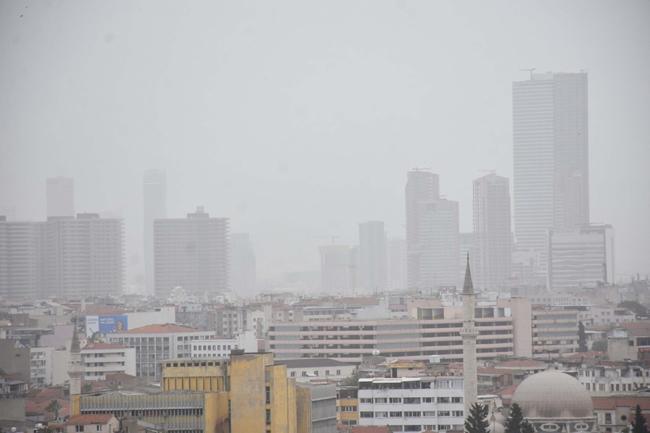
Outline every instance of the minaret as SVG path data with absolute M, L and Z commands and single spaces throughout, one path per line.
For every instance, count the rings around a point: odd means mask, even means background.
M 469 415 L 469 409 L 477 400 L 477 372 L 476 349 L 476 341 L 478 333 L 475 326 L 475 295 L 473 287 L 469 262 L 469 253 L 468 255 L 465 276 L 462 294 L 463 310 L 463 326 L 461 333 L 463 344 L 463 367 L 464 389 L 464 400 L 465 416 Z
M 80 345 L 77 329 L 77 322 L 76 317 L 73 320 L 73 334 L 70 351 L 70 360 L 68 372 L 69 376 L 69 389 L 70 411 L 70 416 L 80 415 L 80 404 L 81 384 L 81 380 L 83 372 L 83 368 L 81 360 Z

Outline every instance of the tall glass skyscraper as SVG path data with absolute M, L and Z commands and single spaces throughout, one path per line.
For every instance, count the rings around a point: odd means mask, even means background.
M 546 250 L 547 230 L 573 227 L 589 223 L 588 109 L 587 98 L 587 73 L 576 73 L 557 73 L 531 74 L 530 79 L 513 83 L 513 101 L 514 213 L 515 235 L 518 250 L 533 253 L 536 263 L 536 275 L 543 276 L 546 270 L 547 254 Z

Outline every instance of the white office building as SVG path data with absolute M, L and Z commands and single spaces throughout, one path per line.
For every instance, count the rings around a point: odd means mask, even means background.
M 244 332 L 233 338 L 221 338 L 202 340 L 195 340 L 191 342 L 191 358 L 226 358 L 230 356 L 232 350 L 242 350 L 246 353 L 254 353 L 258 351 L 258 339 L 254 330 Z
M 151 381 L 159 381 L 161 373 L 160 362 L 167 359 L 186 358 L 191 358 L 191 343 L 197 340 L 208 340 L 217 338 L 214 331 L 199 331 L 193 328 L 172 324 L 161 324 L 159 325 L 149 325 L 133 329 L 126 332 L 107 334 L 107 342 L 133 348 L 136 350 L 136 375 Z
M 614 238 L 614 231 L 611 225 L 587 225 L 569 229 L 548 230 L 548 252 L 547 285 L 549 289 L 561 290 L 572 288 L 588 288 L 595 287 L 600 284 L 613 284 L 615 275 Z
M 440 377 L 365 378 L 359 379 L 358 401 L 359 425 L 364 426 L 388 426 L 392 432 L 414 432 L 455 430 L 462 431 L 464 422 L 463 377 Z

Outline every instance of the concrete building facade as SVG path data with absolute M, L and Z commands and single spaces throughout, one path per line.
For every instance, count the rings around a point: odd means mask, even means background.
M 438 377 L 359 378 L 358 400 L 359 426 L 389 426 L 391 431 L 412 432 L 462 430 L 464 421 L 463 379 L 459 377 L 451 377 L 442 376 Z

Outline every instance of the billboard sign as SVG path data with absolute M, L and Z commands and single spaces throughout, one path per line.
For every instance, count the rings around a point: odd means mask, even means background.
M 90 338 L 97 334 L 101 335 L 118 332 L 123 332 L 128 330 L 128 315 L 105 315 L 103 316 L 86 316 L 86 336 Z

